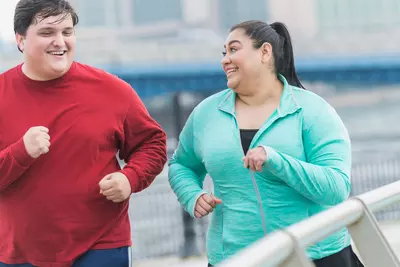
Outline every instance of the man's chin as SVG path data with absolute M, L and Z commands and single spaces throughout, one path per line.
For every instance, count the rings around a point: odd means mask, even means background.
M 54 66 L 51 66 L 51 70 L 54 75 L 59 76 L 57 77 L 64 75 L 67 71 L 68 73 L 68 71 L 71 66 L 71 64 L 64 64 L 60 65 L 58 64 Z

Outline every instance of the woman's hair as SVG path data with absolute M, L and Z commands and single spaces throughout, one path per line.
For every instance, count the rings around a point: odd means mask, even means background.
M 249 38 L 253 40 L 254 47 L 258 49 L 266 42 L 271 44 L 273 52 L 275 73 L 282 74 L 287 80 L 289 84 L 305 89 L 298 78 L 295 70 L 293 49 L 289 32 L 287 28 L 283 23 L 279 22 L 272 23 L 270 25 L 262 21 L 250 20 L 235 25 L 231 28 L 231 32 L 237 29 L 242 29 Z

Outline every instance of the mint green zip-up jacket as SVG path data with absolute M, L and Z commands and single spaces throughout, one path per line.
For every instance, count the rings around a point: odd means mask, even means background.
M 212 214 L 207 236 L 207 253 L 209 261 L 212 265 L 217 264 L 235 253 L 265 236 L 264 225 L 269 233 L 289 226 L 322 211 L 347 199 L 351 189 L 350 177 L 351 167 L 351 147 L 348 132 L 334 109 L 322 98 L 311 92 L 289 85 L 284 77 L 279 75 L 284 87 L 279 106 L 256 134 L 249 149 L 263 145 L 267 152 L 267 158 L 261 172 L 253 173 L 244 167 L 242 159 L 244 155 L 240 139 L 240 132 L 235 116 L 235 102 L 236 94 L 230 89 L 215 94 L 202 101 L 193 111 L 181 132 L 178 146 L 169 164 L 169 182 L 179 201 L 187 212 L 194 217 L 194 210 L 197 199 L 207 191 L 203 191 L 203 182 L 207 172 L 212 179 L 214 186 L 214 195 L 222 200 Z M 350 238 L 347 229 L 343 229 L 307 249 L 308 256 L 313 259 L 319 259 L 337 252 L 350 245 Z

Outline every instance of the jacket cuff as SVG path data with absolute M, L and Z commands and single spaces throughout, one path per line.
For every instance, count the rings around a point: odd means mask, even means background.
M 272 148 L 268 146 L 259 146 L 263 148 L 266 154 L 267 160 L 266 158 L 265 164 L 264 166 L 268 169 L 273 169 L 277 167 L 277 160 L 279 157 L 275 149 Z
M 207 194 L 209 194 L 206 191 L 202 190 L 201 192 L 196 195 L 192 201 L 188 203 L 187 211 L 193 218 L 197 218 L 195 216 L 195 209 L 197 201 L 202 195 Z

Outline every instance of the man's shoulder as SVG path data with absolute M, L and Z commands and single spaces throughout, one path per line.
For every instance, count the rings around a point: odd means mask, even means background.
M 116 82 L 120 82 L 124 83 L 125 82 L 116 75 L 106 71 L 103 69 L 85 64 L 77 62 L 73 62 L 76 66 L 77 72 L 81 75 L 89 78 L 93 78 L 99 81 Z
M 76 70 L 77 75 L 81 76 L 84 80 L 98 84 L 103 86 L 108 89 L 112 89 L 116 91 L 126 92 L 129 91 L 129 92 L 133 90 L 130 84 L 120 78 L 116 75 L 99 68 L 78 62 L 74 62 Z
M 6 70 L 2 72 L 0 72 L 0 79 L 3 79 L 11 76 L 15 76 L 17 72 L 18 68 L 20 68 L 21 64 Z
M 10 83 L 17 80 L 15 78 L 17 77 L 18 73 L 18 68 L 20 68 L 20 65 L 19 65 L 0 73 L 0 89 L 1 91 L 5 89 L 10 87 Z

